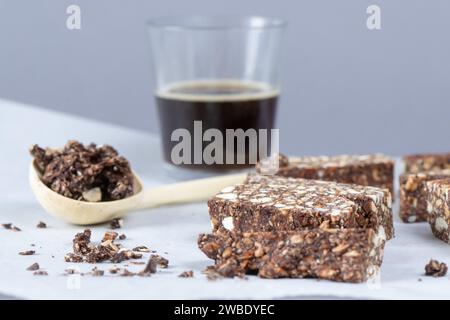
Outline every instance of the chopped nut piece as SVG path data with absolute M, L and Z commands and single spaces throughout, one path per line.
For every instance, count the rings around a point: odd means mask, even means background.
M 100 188 L 99 187 L 95 187 L 95 188 L 90 189 L 82 192 L 82 197 L 85 201 L 90 202 L 100 202 L 102 199 L 102 192 Z
M 31 271 L 35 271 L 40 269 L 40 267 L 38 263 L 33 263 L 33 264 L 29 266 L 26 270 Z
M 47 228 L 47 227 L 46 223 L 45 223 L 41 221 L 37 224 L 37 226 L 35 227 L 40 228 Z
M 185 271 L 180 274 L 179 277 L 184 278 L 189 278 L 193 277 L 193 271 L 191 270 L 189 271 Z
M 118 229 L 122 227 L 123 225 L 123 219 L 119 218 L 115 218 L 117 219 L 113 219 L 110 223 L 110 228 L 113 229 Z
M 138 246 L 134 248 L 133 247 L 132 251 L 141 252 L 143 252 L 146 253 L 151 251 L 145 246 Z
M 116 239 L 118 235 L 118 233 L 113 231 L 107 231 L 104 235 L 102 241 L 103 242 L 107 241 L 108 240 L 112 240 L 112 241 Z
M 35 253 L 36 252 L 32 250 L 29 250 L 25 251 L 19 252 L 19 255 L 34 255 Z
M 440 262 L 436 260 L 431 259 L 429 263 L 425 266 L 425 275 L 429 276 L 438 277 L 442 277 L 446 275 L 448 269 L 446 264 Z

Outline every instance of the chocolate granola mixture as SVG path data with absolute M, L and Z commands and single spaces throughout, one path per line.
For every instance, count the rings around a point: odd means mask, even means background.
M 435 180 L 426 182 L 427 202 L 427 207 L 428 219 L 433 235 L 439 239 L 447 243 L 450 243 L 450 179 L 444 179 L 440 180 Z
M 242 276 L 249 272 L 256 272 L 261 278 L 281 278 L 286 277 L 297 278 L 312 277 L 345 282 L 361 282 L 366 280 L 372 275 L 376 273 L 382 261 L 384 243 L 377 238 L 373 230 L 369 229 L 319 229 L 294 231 L 234 233 L 206 234 L 200 234 L 198 241 L 199 248 L 210 258 L 215 260 L 216 264 L 206 270 L 208 278 Z
M 394 234 L 392 218 L 391 197 L 388 190 L 379 188 L 313 180 L 288 178 L 276 176 L 249 175 L 245 183 L 225 188 L 218 194 L 208 201 L 209 212 L 214 232 L 226 231 L 241 232 L 274 231 L 292 231 L 318 227 L 325 222 L 332 228 L 373 228 L 384 240 L 392 238 Z
M 97 245 L 91 243 L 91 229 L 87 229 L 80 233 L 76 234 L 73 243 L 73 253 L 68 253 L 65 257 L 66 262 L 76 262 L 74 263 L 83 262 L 93 263 L 106 262 L 119 263 L 126 260 L 142 258 L 142 254 L 134 252 L 131 250 L 121 248 L 120 244 L 116 244 L 114 241 L 114 235 L 109 231 L 105 234 L 101 243 Z
M 416 173 L 424 171 L 433 171 L 445 169 L 450 169 L 450 153 L 441 154 L 421 154 L 407 155 L 402 158 L 403 162 L 405 166 L 405 173 Z
M 393 159 L 381 154 L 359 155 L 314 156 L 293 157 L 289 157 L 279 154 L 279 167 L 276 174 L 282 176 L 287 177 L 320 180 L 371 186 L 382 188 L 387 188 L 393 194 L 394 163 Z M 259 173 L 264 173 L 264 169 L 259 163 L 256 168 Z
M 426 186 L 427 182 L 435 180 L 439 180 L 447 178 L 450 178 L 450 169 L 445 170 L 433 171 L 424 171 L 417 173 L 405 173 L 400 176 L 400 209 L 399 214 L 403 222 L 420 222 L 427 221 L 429 216 L 427 199 L 428 197 L 428 192 Z
M 94 143 L 86 146 L 77 141 L 71 140 L 66 144 L 62 150 L 48 148 L 44 149 L 35 144 L 29 151 L 35 160 L 35 166 L 39 170 L 43 183 L 56 192 L 62 195 L 73 199 L 92 202 L 118 200 L 131 196 L 134 192 L 133 184 L 134 180 L 129 162 L 116 151 L 113 147 L 106 145 L 97 147 Z

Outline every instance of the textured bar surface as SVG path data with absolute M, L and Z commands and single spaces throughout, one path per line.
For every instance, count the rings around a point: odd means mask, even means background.
M 367 186 L 373 186 L 381 188 L 387 188 L 392 194 L 393 190 L 394 168 L 394 160 L 382 154 L 374 154 L 372 155 L 354 155 L 320 156 L 288 157 L 280 155 L 279 167 L 277 175 L 288 177 L 331 181 L 343 183 L 357 184 Z M 258 165 L 257 169 L 260 173 L 264 173 L 262 168 Z
M 433 235 L 445 242 L 450 243 L 449 235 L 450 217 L 450 179 L 444 179 L 442 180 L 434 180 L 426 183 L 426 187 L 428 192 L 428 219 Z
M 428 214 L 427 209 L 427 197 L 426 182 L 439 179 L 450 178 L 450 169 L 446 170 L 438 171 L 427 171 L 416 173 L 405 173 L 400 176 L 400 217 L 403 222 L 426 222 Z
M 423 171 L 433 171 L 445 169 L 450 169 L 450 152 L 445 154 L 417 154 L 404 156 L 402 160 L 405 166 L 405 173 L 417 173 Z
M 391 197 L 387 189 L 304 179 L 287 178 L 276 176 L 249 175 L 245 183 L 225 188 L 218 194 L 208 201 L 209 210 L 213 232 L 228 231 L 238 232 L 279 231 L 299 230 L 318 227 L 325 222 L 329 228 L 371 228 L 387 239 L 392 238 L 394 233 L 392 220 Z
M 225 234 L 200 234 L 198 241 L 199 248 L 210 258 L 216 261 L 214 268 L 221 275 L 230 277 L 237 276 L 250 272 L 256 272 L 261 278 L 302 278 L 309 277 L 348 282 L 361 282 L 366 280 L 377 272 L 381 264 L 383 255 L 384 241 L 378 238 L 372 229 L 317 229 L 288 232 L 267 232 L 245 233 L 238 235 L 233 233 Z

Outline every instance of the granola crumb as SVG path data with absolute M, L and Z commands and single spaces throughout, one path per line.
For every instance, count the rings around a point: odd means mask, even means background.
M 99 269 L 96 267 L 95 266 L 92 270 L 92 276 L 102 276 L 104 275 L 104 271 Z
M 158 258 L 153 255 L 152 255 L 148 261 L 146 267 L 139 273 L 142 275 L 150 274 L 152 273 L 156 273 L 157 269 L 158 262 Z
M 219 274 L 216 269 L 214 265 L 210 266 L 207 266 L 205 270 L 202 273 L 206 276 L 209 281 L 214 281 L 220 278 L 222 278 L 222 275 Z
M 117 218 L 110 221 L 110 225 L 109 223 L 111 229 L 120 229 L 123 225 L 123 219 L 119 218 Z
M 117 274 L 121 269 L 117 267 L 113 267 L 115 268 L 111 268 L 107 271 L 109 271 L 109 273 L 113 274 Z
M 21 229 L 11 223 L 4 223 L 6 224 L 1 224 L 5 229 L 18 232 L 23 230 L 21 230 Z
M 185 271 L 178 275 L 180 276 L 177 277 L 186 278 L 192 278 L 193 276 L 194 275 L 192 270 L 188 271 Z
M 442 262 L 440 262 L 436 260 L 431 259 L 429 263 L 425 266 L 425 276 L 441 277 L 445 276 L 447 272 L 448 268 L 446 264 Z
M 70 268 L 68 269 L 66 269 L 65 272 L 66 275 L 78 274 L 79 272 L 77 270 Z
M 41 221 L 37 224 L 37 226 L 35 227 L 40 228 L 47 228 L 47 224 L 45 222 Z
M 90 229 L 86 229 L 82 232 L 76 234 L 73 243 L 73 252 L 66 254 L 65 259 L 66 262 L 73 262 L 78 263 L 82 262 L 93 263 L 106 262 L 119 263 L 126 260 L 137 259 L 142 258 L 142 254 L 121 247 L 121 245 L 114 242 L 117 236 L 117 232 L 110 231 L 106 232 L 101 243 L 97 245 L 91 243 L 91 233 Z
M 38 263 L 33 263 L 33 264 L 29 266 L 26 270 L 29 271 L 35 271 L 40 269 L 40 267 Z
M 45 271 L 43 270 L 39 270 L 37 271 L 36 271 L 32 274 L 42 276 L 46 276 L 49 274 Z
M 19 255 L 25 255 L 23 256 L 30 255 L 34 255 L 35 253 L 35 251 L 33 250 L 29 250 L 25 251 L 19 252 Z
M 132 251 L 138 252 L 142 252 L 147 253 L 151 251 L 145 246 L 138 246 L 132 249 Z
M 154 259 L 161 268 L 168 268 L 169 262 L 169 260 L 159 255 L 154 254 L 150 257 Z
M 120 275 L 124 277 L 127 277 L 133 276 L 137 275 L 133 272 L 132 272 L 125 268 L 121 274 Z

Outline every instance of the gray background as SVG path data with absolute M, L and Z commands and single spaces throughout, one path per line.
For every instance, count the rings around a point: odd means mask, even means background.
M 392 1 L 334 0 L 285 1 L 265 0 L 231 0 L 223 1 L 201 0 L 129 0 L 46 0 L 0 0 L 0 97 L 6 98 L 153 132 L 159 131 L 152 93 L 153 83 L 145 21 L 152 17 L 185 14 L 216 14 L 265 15 L 285 18 L 289 23 L 284 52 L 282 96 L 278 120 L 283 151 L 293 154 L 325 154 L 383 152 L 396 155 L 404 153 L 430 151 L 450 151 L 450 36 L 450 0 L 421 1 L 403 0 Z M 380 4 L 382 12 L 382 31 L 369 31 L 366 27 L 366 7 L 371 4 Z M 82 12 L 82 30 L 72 32 L 66 28 L 66 7 L 70 4 L 80 5 Z

